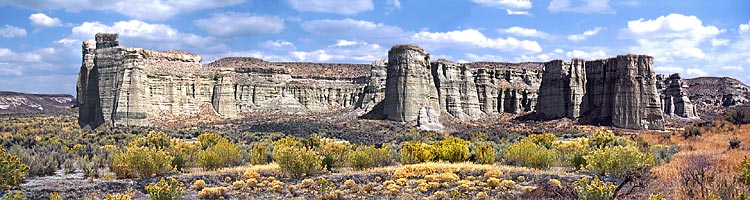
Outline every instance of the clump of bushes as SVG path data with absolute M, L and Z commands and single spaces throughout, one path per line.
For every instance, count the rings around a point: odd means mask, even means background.
M 403 164 L 413 164 L 426 162 L 432 159 L 434 155 L 432 153 L 432 146 L 418 141 L 408 141 L 402 143 L 402 147 L 400 151 L 400 162 Z
M 749 161 L 746 155 L 744 158 L 738 166 L 739 171 L 739 175 L 738 177 L 739 181 L 747 186 L 750 186 L 750 159 Z
M 261 144 L 257 144 L 255 145 L 254 145 L 251 151 L 251 163 L 254 165 L 261 165 L 269 163 L 270 153 L 268 145 Z
M 584 156 L 588 155 L 591 151 L 591 147 L 588 143 L 588 139 L 584 138 L 581 138 L 570 141 L 557 143 L 554 150 L 557 150 L 559 157 L 562 162 L 562 166 L 571 167 L 578 169 L 585 167 L 586 163 Z
M 649 147 L 649 151 L 653 154 L 656 164 L 668 163 L 671 160 L 672 156 L 680 151 L 679 147 L 675 145 L 664 145 L 656 144 L 658 145 L 653 145 Z
M 480 164 L 493 164 L 495 161 L 496 157 L 494 148 L 490 145 L 485 144 L 483 145 L 478 145 L 473 147 L 472 150 L 472 154 L 474 158 L 474 162 Z
M 346 157 L 351 145 L 347 142 L 341 142 L 330 140 L 325 140 L 317 139 L 317 137 L 310 137 L 318 140 L 310 139 L 306 141 L 312 145 L 319 144 L 319 151 L 323 159 L 323 165 L 324 169 L 329 171 L 335 167 L 339 167 L 343 166 L 346 162 Z
M 377 166 L 383 166 L 387 165 L 392 164 L 391 153 L 390 149 L 386 146 L 379 148 L 375 148 L 374 146 L 366 145 L 360 145 L 355 150 L 348 153 L 347 158 L 350 166 L 354 168 L 360 169 L 369 168 Z
M 274 142 L 273 157 L 274 161 L 279 164 L 280 168 L 289 175 L 296 178 L 316 173 L 322 170 L 322 163 L 323 157 L 321 156 L 315 151 L 307 147 L 303 147 L 300 142 L 290 137 L 288 137 Z
M 25 180 L 29 168 L 26 164 L 22 163 L 18 157 L 14 155 L 6 153 L 6 151 L 0 146 L 0 189 L 8 189 L 16 187 Z
M 126 178 L 132 177 L 145 178 L 149 178 L 162 175 L 173 172 L 173 167 L 172 165 L 173 157 L 169 155 L 165 152 L 155 148 L 150 147 L 132 146 L 126 148 L 126 150 L 115 154 L 109 169 L 119 177 Z
M 213 187 L 209 188 L 205 188 L 199 191 L 198 193 L 198 197 L 204 199 L 222 199 L 226 196 L 229 189 L 226 187 Z
M 531 135 L 508 147 L 507 152 L 507 158 L 512 162 L 524 166 L 545 169 L 550 167 L 557 159 L 557 155 L 555 151 L 546 147 L 548 142 L 554 142 L 554 140 L 550 141 L 549 140 L 548 136 L 544 135 L 540 136 L 536 135 Z
M 573 183 L 573 185 L 578 195 L 578 197 L 584 200 L 609 200 L 614 195 L 614 191 L 616 187 L 613 183 L 601 181 L 596 175 L 593 180 L 588 177 L 581 178 Z
M 160 181 L 156 183 L 150 183 L 144 188 L 148 193 L 148 198 L 152 200 L 174 200 L 178 199 L 183 195 L 185 187 L 183 183 L 174 178 L 169 178 L 168 182 L 162 177 Z
M 439 141 L 433 145 L 433 149 L 435 157 L 438 161 L 460 162 L 467 161 L 470 155 L 469 148 L 469 142 L 459 138 L 455 137 L 448 137 Z
M 640 152 L 636 147 L 630 146 L 615 146 L 613 147 L 609 147 L 596 150 L 591 155 L 583 156 L 587 163 L 585 169 L 593 173 L 601 175 L 607 175 L 619 178 L 639 168 L 644 167 L 651 166 L 655 163 L 652 154 Z
M 132 196 L 125 194 L 119 193 L 115 193 L 117 194 L 105 194 L 105 200 L 131 200 L 132 198 Z
M 229 142 L 228 140 L 215 133 L 206 133 L 199 136 L 198 137 L 202 151 L 198 153 L 198 162 L 203 169 L 211 170 L 238 164 L 240 160 L 240 152 L 238 146 Z

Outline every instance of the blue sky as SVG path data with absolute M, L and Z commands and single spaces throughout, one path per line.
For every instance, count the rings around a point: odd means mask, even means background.
M 205 63 L 227 56 L 248 56 L 273 61 L 289 61 L 367 63 L 386 58 L 388 49 L 394 44 L 409 43 L 421 45 L 436 59 L 443 58 L 459 62 L 488 61 L 520 62 L 578 58 L 597 59 L 623 54 L 646 54 L 654 56 L 656 73 L 680 73 L 685 77 L 708 76 L 731 76 L 746 83 L 750 82 L 750 0 L 711 1 L 667 0 L 456 0 L 255 0 L 134 0 L 130 1 L 102 0 L 0 0 L 0 90 L 40 93 L 62 93 L 75 94 L 75 84 L 81 61 L 81 42 L 99 32 L 119 32 L 121 45 L 157 50 L 179 49 L 202 55 Z

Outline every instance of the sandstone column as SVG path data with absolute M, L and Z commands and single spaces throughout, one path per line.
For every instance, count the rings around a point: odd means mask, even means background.
M 386 119 L 401 122 L 416 122 L 421 128 L 432 129 L 439 129 L 441 125 L 438 120 L 440 112 L 437 90 L 431 73 L 429 59 L 429 54 L 425 53 L 423 49 L 414 45 L 396 45 L 390 50 L 387 71 L 386 88 L 383 113 Z

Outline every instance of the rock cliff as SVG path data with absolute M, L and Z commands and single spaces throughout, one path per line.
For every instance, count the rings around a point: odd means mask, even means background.
M 76 100 L 73 96 L 65 94 L 32 94 L 4 91 L 0 91 L 0 114 L 29 113 L 37 113 L 60 112 L 70 111 L 72 107 L 76 105 Z
M 586 61 L 575 59 L 570 63 L 557 60 L 546 63 L 542 84 L 540 89 L 537 114 L 544 119 L 563 118 L 579 118 L 586 123 L 601 124 L 633 129 L 649 129 L 664 130 L 664 124 L 660 99 L 656 89 L 656 81 L 652 65 L 654 61 L 652 57 L 640 55 L 624 55 L 602 60 Z
M 666 75 L 660 74 L 656 76 L 657 80 L 657 89 L 661 95 L 662 108 L 665 115 L 671 115 L 686 118 L 698 118 L 698 114 L 692 102 L 687 95 L 687 85 L 684 84 L 682 79 L 679 74 L 673 74 L 665 78 Z
M 596 123 L 635 129 L 663 129 L 662 102 L 657 92 L 651 57 L 632 55 L 593 61 L 575 59 L 570 62 L 561 61 L 512 63 L 490 62 L 456 63 L 445 60 L 431 61 L 428 53 L 416 45 L 396 45 L 389 51 L 388 60 L 376 61 L 370 64 L 303 63 L 293 62 L 270 62 L 254 58 L 223 58 L 207 64 L 201 64 L 201 56 L 175 50 L 160 52 L 120 46 L 116 34 L 97 34 L 95 41 L 85 41 L 82 46 L 83 57 L 77 85 L 81 126 L 97 127 L 102 124 L 148 126 L 172 116 L 214 115 L 225 118 L 237 118 L 252 113 L 310 114 L 343 111 L 357 114 L 368 113 L 365 118 L 385 119 L 413 124 L 424 129 L 439 130 L 443 127 L 439 119 L 451 117 L 461 120 L 478 120 L 502 113 L 518 114 L 535 112 L 547 119 L 567 117 L 592 120 Z M 671 88 L 668 95 L 673 97 L 682 93 Z
M 706 117 L 709 119 L 717 117 L 724 109 L 735 106 L 750 104 L 750 87 L 738 80 L 727 77 L 697 77 L 699 78 L 685 79 L 682 81 L 686 84 L 685 93 L 695 106 L 696 110 L 700 113 L 700 118 Z

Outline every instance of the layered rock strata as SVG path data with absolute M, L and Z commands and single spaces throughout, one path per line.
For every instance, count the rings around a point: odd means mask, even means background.
M 653 57 L 641 55 L 622 55 L 613 58 L 591 61 L 574 60 L 570 63 L 559 61 L 553 61 L 545 64 L 545 69 L 538 102 L 538 114 L 544 118 L 581 118 L 590 123 L 595 123 L 633 129 L 647 129 L 664 130 L 664 123 L 659 95 L 656 89 L 656 81 L 652 65 Z
M 233 119 L 253 112 L 302 114 L 327 112 L 343 109 L 361 109 L 356 113 L 376 113 L 376 118 L 411 123 L 425 129 L 440 130 L 442 126 L 438 120 L 445 115 L 462 120 L 475 120 L 502 113 L 526 113 L 535 111 L 546 118 L 580 118 L 593 119 L 599 123 L 634 129 L 663 129 L 661 101 L 656 91 L 651 57 L 631 55 L 593 61 L 575 59 L 570 62 L 563 61 L 511 63 L 489 62 L 457 63 L 445 60 L 430 61 L 429 56 L 422 48 L 412 45 L 398 45 L 389 50 L 388 61 L 377 61 L 370 64 L 305 63 L 297 62 L 270 62 L 254 58 L 225 57 L 202 66 L 200 56 L 176 50 L 160 52 L 120 46 L 116 34 L 96 34 L 96 41 L 84 41 L 82 48 L 83 58 L 77 86 L 81 126 L 97 127 L 102 124 L 149 126 L 155 120 L 161 120 L 169 116 L 209 114 Z M 671 96 L 681 93 L 669 90 Z
M 657 89 L 661 95 L 662 107 L 664 114 L 667 115 L 677 116 L 685 118 L 697 118 L 698 114 L 696 109 L 687 95 L 686 88 L 688 87 L 683 82 L 679 74 L 676 73 L 666 77 L 662 74 L 657 75 Z

